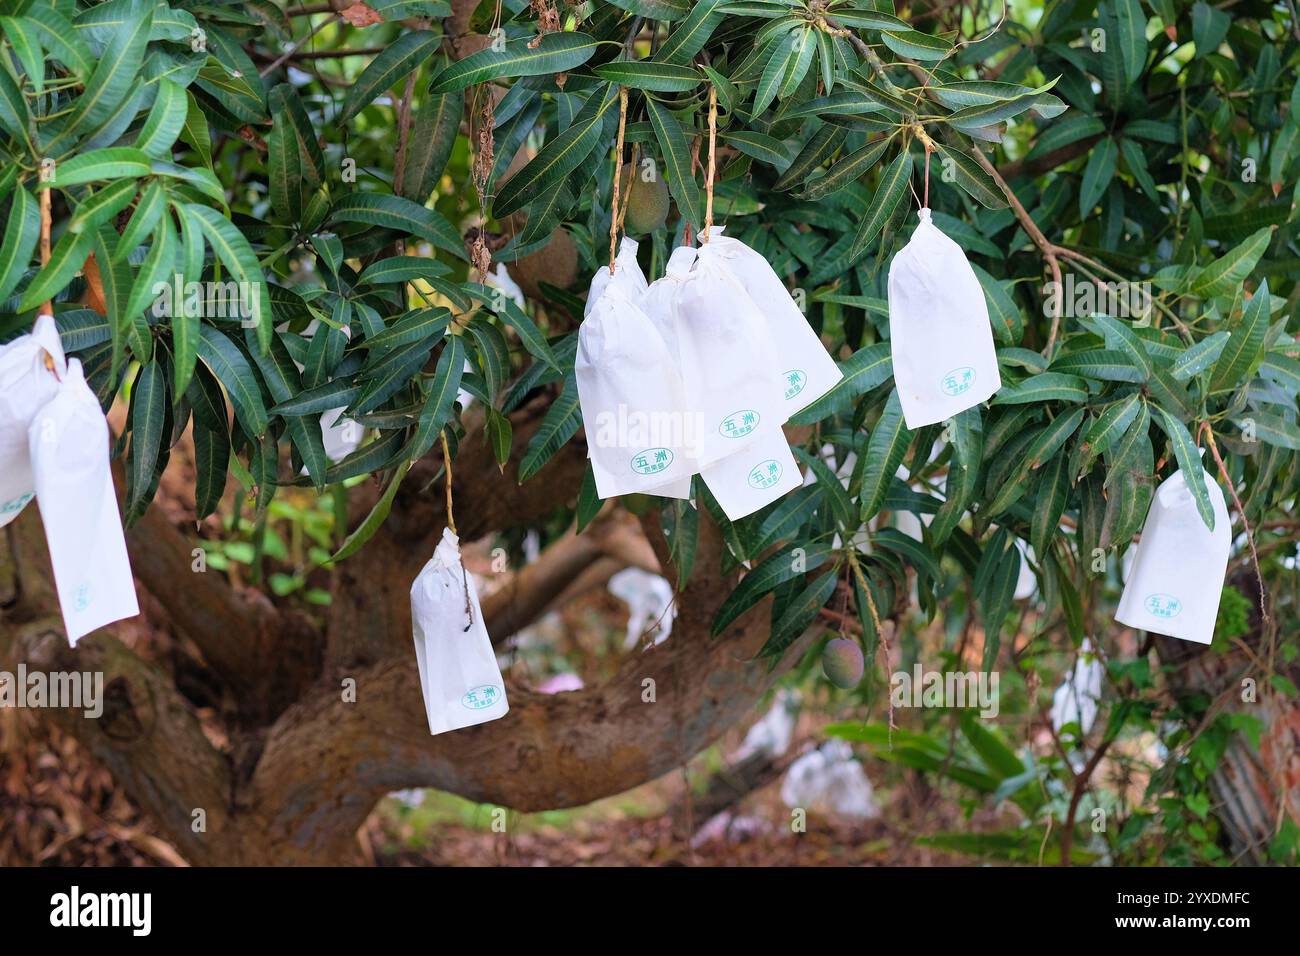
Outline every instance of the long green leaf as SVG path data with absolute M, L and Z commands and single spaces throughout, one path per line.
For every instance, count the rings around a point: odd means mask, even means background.
M 865 522 L 875 516 L 884 502 L 889 486 L 905 456 L 911 440 L 911 432 L 905 425 L 898 388 L 894 388 L 889 395 L 880 418 L 870 435 L 865 453 L 862 485 L 859 498 L 861 510 L 860 519 Z
M 130 468 L 132 496 L 128 502 L 128 508 L 140 504 L 151 488 L 153 476 L 163 441 L 163 428 L 166 416 L 167 400 L 166 375 L 158 361 L 152 361 L 142 367 L 132 389 Z
M 21 280 L 30 261 L 40 235 L 40 214 L 37 202 L 19 183 L 14 189 L 13 197 L 6 223 L 3 240 L 0 244 L 0 303 L 8 298 Z
M 1209 390 L 1214 392 L 1232 389 L 1245 380 L 1261 357 L 1269 323 L 1271 299 L 1266 279 L 1244 307 L 1240 323 L 1231 329 L 1231 334 L 1214 366 L 1210 379 Z
M 669 190 L 685 220 L 698 230 L 703 226 L 703 220 L 698 187 L 692 172 L 690 155 L 685 135 L 678 120 L 669 110 L 652 99 L 647 99 L 646 106 L 666 167 L 664 171 Z
M 493 204 L 493 215 L 499 218 L 521 209 L 544 192 L 555 187 L 586 160 L 598 143 L 606 114 L 618 99 L 616 86 L 608 85 L 593 92 L 572 124 L 545 146 L 532 161 L 503 184 Z
M 580 66 L 593 56 L 600 42 L 585 33 L 553 32 L 543 35 L 533 49 L 534 37 L 508 41 L 500 51 L 489 48 L 480 51 L 450 65 L 434 79 L 431 89 L 432 93 L 447 93 L 461 90 L 487 80 L 558 73 Z
M 1205 481 L 1205 474 L 1198 451 L 1186 427 L 1176 418 L 1159 406 L 1155 406 L 1155 419 L 1168 437 L 1187 486 L 1191 492 L 1198 511 L 1208 529 L 1213 531 L 1215 526 L 1215 516 Z
M 905 148 L 882 174 L 879 185 L 872 202 L 861 221 L 850 248 L 849 257 L 854 258 L 866 250 L 904 199 L 912 171 L 912 157 Z
M 370 103 L 430 57 L 443 41 L 443 36 L 437 31 L 417 30 L 403 33 L 372 60 L 353 82 L 337 118 L 338 123 L 345 124 Z
M 433 246 L 465 260 L 467 256 L 463 241 L 452 225 L 440 214 L 403 197 L 377 193 L 352 192 L 339 199 L 331 208 L 330 216 L 333 221 L 362 223 L 400 231 L 426 240 Z

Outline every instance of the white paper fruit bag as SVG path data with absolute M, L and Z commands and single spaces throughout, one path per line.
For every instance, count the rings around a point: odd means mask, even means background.
M 43 315 L 38 318 L 33 332 L 0 346 L 0 528 L 13 521 L 34 496 L 35 487 L 28 444 L 29 426 L 37 411 L 54 396 L 58 388 L 58 379 L 64 375 L 67 366 L 53 316 Z M 46 368 L 47 355 L 54 369 Z
M 1207 471 L 1204 475 L 1216 523 L 1213 531 L 1205 527 L 1181 468 L 1159 486 L 1154 496 L 1115 617 L 1116 621 L 1130 627 L 1205 644 L 1211 642 L 1230 552 L 1231 527 L 1222 490 Z
M 697 256 L 697 250 L 691 246 L 679 246 L 672 251 L 666 266 L 665 275 L 649 284 L 640 301 L 642 309 L 658 329 L 668 348 L 675 365 L 679 365 L 679 352 L 676 328 L 677 300 L 683 283 L 688 279 Z
M 590 315 L 596 303 L 610 285 L 616 285 L 622 288 L 627 295 L 636 301 L 646 292 L 648 284 L 637 260 L 638 242 L 625 236 L 621 240 L 615 262 L 615 272 L 611 275 L 607 268 L 598 269 L 591 282 L 587 299 L 584 308 L 584 318 Z
M 411 608 L 417 661 L 430 732 L 434 735 L 500 718 L 509 710 L 502 678 L 483 618 L 474 583 L 462 564 L 458 537 L 447 528 L 433 555 L 416 578 L 411 589 Z
M 730 520 L 735 521 L 756 511 L 801 485 L 803 479 L 788 443 L 780 427 L 763 428 L 758 439 L 730 456 L 704 469 L 701 474 L 705 483 Z
M 696 460 L 700 470 L 734 454 L 761 437 L 760 429 L 778 427 L 786 418 L 785 399 L 777 384 L 783 369 L 762 314 L 709 243 L 699 249 L 694 267 L 682 282 L 676 297 L 674 320 L 679 361 L 688 409 L 699 418 Z
M 843 377 L 841 372 L 783 283 L 765 258 L 738 239 L 721 235 L 724 227 L 713 227 L 707 247 L 709 254 L 718 257 L 749 295 L 766 321 L 768 332 L 779 356 L 782 369 L 777 385 L 785 400 L 786 419 L 823 395 Z
M 920 222 L 907 245 L 895 255 L 890 268 L 888 286 L 890 338 L 894 377 L 899 391 L 905 422 L 910 429 L 943 421 L 993 396 L 1001 384 L 984 292 L 962 249 L 932 223 L 929 208 L 920 211 Z
M 679 246 L 673 250 L 666 265 L 666 272 L 664 276 L 649 284 L 638 303 L 659 332 L 667 347 L 674 368 L 680 368 L 675 322 L 676 298 L 681 285 L 689 274 L 696 257 L 696 249 L 690 246 Z M 690 497 L 691 479 L 689 475 L 652 489 L 649 493 L 665 497 L 685 499 Z M 698 415 L 686 418 L 687 427 L 699 427 Z M 691 453 L 691 436 L 687 435 L 687 455 Z
M 85 381 L 80 360 L 71 359 L 53 397 L 37 412 L 29 427 L 28 439 L 37 501 L 42 518 L 67 636 L 72 646 L 88 632 L 139 613 L 109 461 L 110 441 L 108 425 L 97 399 Z
M 693 468 L 688 448 L 688 424 L 682 379 L 662 337 L 637 303 L 642 294 L 631 295 L 616 274 L 606 283 L 580 328 L 575 368 L 581 411 L 598 495 L 604 499 L 624 494 L 643 493 L 687 497 Z

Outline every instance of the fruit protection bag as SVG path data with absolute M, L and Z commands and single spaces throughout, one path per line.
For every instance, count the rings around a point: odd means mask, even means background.
M 650 284 L 639 301 L 642 309 L 654 324 L 668 348 L 675 367 L 680 367 L 679 349 L 676 327 L 676 304 L 682 285 L 689 277 L 697 256 L 697 250 L 691 246 L 677 246 L 669 256 L 664 276 Z
M 635 277 L 619 280 L 620 274 L 640 272 L 634 261 L 610 277 L 607 269 L 599 269 L 592 285 L 591 310 L 580 327 L 575 372 L 588 449 L 598 495 L 603 499 L 631 493 L 645 493 L 682 498 L 689 497 L 690 478 L 694 470 L 688 446 L 686 405 L 682 381 L 665 341 L 638 304 L 645 290 L 637 291 Z M 603 274 L 605 278 L 597 292 L 597 282 Z
M 907 245 L 895 255 L 890 268 L 888 286 L 890 338 L 894 376 L 907 426 L 912 429 L 943 421 L 993 396 L 1001 384 L 984 292 L 962 249 L 932 223 L 930 209 L 921 208 L 919 223 Z
M 823 395 L 843 377 L 841 372 L 783 283 L 763 256 L 738 239 L 721 235 L 724 227 L 713 227 L 706 247 L 711 255 L 717 256 L 748 294 L 765 320 L 769 336 L 776 348 L 782 368 L 777 384 L 785 402 L 785 415 L 782 422 Z
M 29 427 L 28 440 L 37 501 L 42 519 L 67 636 L 73 647 L 83 635 L 118 620 L 137 615 L 139 610 L 110 468 L 110 438 L 108 425 L 98 400 L 85 381 L 80 360 L 71 359 L 53 397 L 37 412 Z
M 756 511 L 801 485 L 803 479 L 780 425 L 761 426 L 757 439 L 727 458 L 705 468 L 701 473 L 703 480 L 730 520 L 735 521 Z
M 473 580 L 464 569 L 457 536 L 446 528 L 441 541 L 411 587 L 411 607 L 415 650 L 430 733 L 434 735 L 502 718 L 509 710 L 500 670 L 486 629 Z
M 778 429 L 786 417 L 785 400 L 777 382 L 783 370 L 763 315 L 729 269 L 723 256 L 712 248 L 712 242 L 699 248 L 694 266 L 679 285 L 674 303 L 674 329 L 687 407 L 697 419 L 695 450 L 700 472 L 762 438 L 761 428 Z
M 607 268 L 598 269 L 591 282 L 588 295 L 584 308 L 584 318 L 590 315 L 593 308 L 609 285 L 616 285 L 622 287 L 627 295 L 636 302 L 646 291 L 648 284 L 637 260 L 638 242 L 625 236 L 621 239 L 615 262 L 615 272 L 611 275 Z
M 1160 485 L 1154 496 L 1115 617 L 1117 622 L 1135 628 L 1204 644 L 1211 642 L 1230 552 L 1231 527 L 1221 487 L 1207 472 L 1204 477 L 1216 521 L 1213 532 L 1205 526 L 1180 468 Z
M 23 335 L 0 347 L 0 528 L 13 521 L 36 493 L 29 448 L 29 427 L 38 410 L 54 397 L 66 368 L 64 354 L 53 316 L 41 315 L 32 333 Z M 54 366 L 53 371 L 46 367 L 47 355 Z

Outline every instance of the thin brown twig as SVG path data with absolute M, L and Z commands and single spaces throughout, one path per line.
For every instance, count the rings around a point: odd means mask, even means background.
M 1014 192 L 977 145 L 972 145 L 970 151 L 982 169 L 992 177 L 1002 192 L 1019 223 L 1040 251 L 1051 272 L 1056 289 L 1062 289 L 1062 276 L 1058 257 L 1059 249 L 1048 240 L 1029 214 Z M 1051 325 L 1044 355 L 1050 363 L 1060 327 L 1061 309 L 1058 297 L 1055 307 L 1051 309 Z
M 619 120 L 613 164 L 613 175 L 611 220 L 609 236 L 609 271 L 612 276 L 616 268 L 616 243 L 619 224 L 620 190 L 622 175 L 622 162 L 627 115 L 628 95 L 626 86 L 619 86 Z M 631 190 L 631 176 L 629 176 L 629 195 Z M 630 170 L 631 175 L 635 175 L 635 170 Z
M 48 184 L 40 192 L 39 206 L 40 218 L 39 251 L 42 269 L 48 264 L 51 256 L 51 233 L 52 229 L 51 200 L 52 187 Z M 52 300 L 48 300 L 39 307 L 38 314 L 52 314 Z
M 701 242 L 706 244 L 709 240 L 713 219 L 717 113 L 717 95 L 716 86 L 710 84 L 709 91 L 708 136 L 708 153 L 706 179 L 706 206 L 704 226 L 701 236 Z
M 1199 433 L 1207 435 L 1209 448 L 1218 468 L 1223 481 L 1227 486 L 1243 523 L 1251 553 L 1254 568 L 1260 593 L 1260 609 L 1263 622 L 1269 622 L 1269 616 L 1266 605 L 1265 590 L 1260 563 L 1252 530 L 1244 508 L 1218 449 L 1213 430 L 1208 421 L 1201 423 Z
M 259 71 L 259 77 L 264 78 L 296 55 L 299 49 L 308 43 L 323 29 L 341 19 L 338 14 L 326 18 L 312 28 L 306 37 Z

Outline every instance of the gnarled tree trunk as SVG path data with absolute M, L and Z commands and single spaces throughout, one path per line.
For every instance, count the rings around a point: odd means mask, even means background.
M 187 859 L 196 864 L 325 864 L 354 859 L 357 829 L 385 792 L 424 785 L 523 811 L 578 805 L 634 787 L 683 764 L 747 713 L 784 668 L 751 661 L 767 635 L 768 603 L 762 602 L 715 639 L 709 635 L 712 616 L 735 582 L 720 572 L 721 542 L 715 527 L 702 519 L 695 574 L 679 596 L 672 640 L 629 656 L 609 681 L 570 694 L 540 695 L 507 678 L 511 712 L 501 720 L 434 738 L 428 734 L 411 642 L 408 588 L 443 531 L 442 489 L 432 484 L 440 462 L 425 459 L 413 468 L 385 525 L 362 551 L 333 571 L 333 602 L 324 626 L 276 606 L 255 590 L 234 590 L 221 575 L 191 571 L 191 544 L 154 509 L 127 535 L 137 582 L 165 612 L 164 626 L 191 643 L 225 691 L 229 706 L 218 734 L 201 724 L 192 705 L 165 670 L 130 650 L 108 629 L 86 637 L 74 651 L 65 644 L 36 507 L 5 529 L 0 578 L 6 585 L 0 617 L 0 669 L 103 671 L 106 703 L 101 719 L 86 719 L 79 711 L 51 710 L 45 714 L 101 760 Z M 457 525 L 467 541 L 544 516 L 575 496 L 585 467 L 585 447 L 577 440 L 560 452 L 534 482 L 516 483 L 517 458 L 546 410 L 541 400 L 514 414 L 515 456 L 502 475 L 478 433 L 464 441 L 454 470 Z M 485 613 L 499 637 L 533 620 L 575 575 L 601 563 L 654 562 L 648 548 L 599 529 L 557 542 L 516 579 L 516 587 L 485 602 Z M 662 566 L 668 567 L 667 547 L 656 527 L 646 521 L 646 533 Z M 355 492 L 354 512 L 362 515 L 373 501 L 374 489 Z M 786 664 L 806 646 L 801 640 L 787 652 Z

